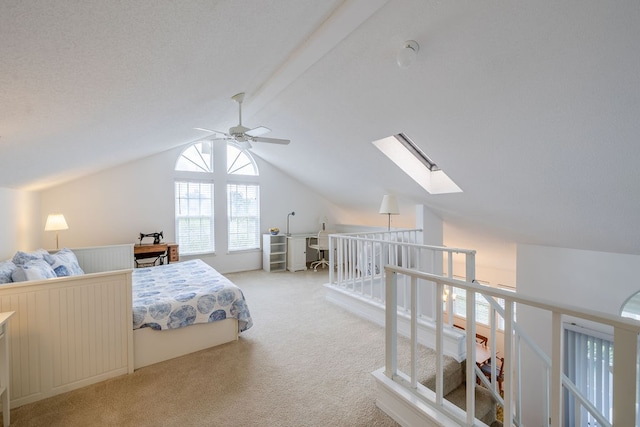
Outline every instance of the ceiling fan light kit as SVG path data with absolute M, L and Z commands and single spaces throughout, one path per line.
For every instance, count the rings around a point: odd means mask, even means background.
M 290 143 L 290 140 L 274 138 L 265 138 L 260 136 L 271 131 L 268 127 L 261 126 L 251 129 L 242 125 L 242 103 L 246 94 L 242 92 L 231 97 L 231 99 L 238 103 L 239 115 L 238 125 L 231 127 L 227 133 L 204 128 L 196 128 L 196 129 L 209 132 L 216 135 L 212 140 L 228 140 L 235 141 L 243 149 L 252 149 L 251 142 L 259 142 L 281 144 L 285 145 Z M 223 135 L 220 137 L 217 135 Z

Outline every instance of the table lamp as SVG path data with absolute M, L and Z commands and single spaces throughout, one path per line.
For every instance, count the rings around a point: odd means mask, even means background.
M 66 230 L 69 228 L 63 214 L 49 214 L 45 226 L 45 231 L 56 231 L 56 249 L 59 249 L 58 230 Z

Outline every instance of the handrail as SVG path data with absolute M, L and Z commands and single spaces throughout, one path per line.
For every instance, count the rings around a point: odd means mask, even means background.
M 614 356 L 616 353 L 615 348 L 618 344 L 616 337 L 620 336 L 623 340 L 635 337 L 632 343 L 622 342 L 627 348 L 634 349 L 640 329 L 640 322 L 635 320 L 589 310 L 583 310 L 571 305 L 552 303 L 543 299 L 520 296 L 514 293 L 442 276 L 401 267 L 386 265 L 387 280 L 392 276 L 399 274 L 411 277 L 412 281 L 419 279 L 436 284 L 440 288 L 446 285 L 464 289 L 472 292 L 471 296 L 480 293 L 484 298 L 488 295 L 494 298 L 501 298 L 510 304 L 517 303 L 553 312 L 555 319 L 559 319 L 563 314 L 613 326 L 616 331 L 614 342 Z M 554 375 L 561 374 L 557 381 L 552 380 L 552 384 L 557 383 L 563 385 L 573 393 L 577 393 L 578 399 L 585 408 L 593 410 L 594 417 L 604 426 L 610 426 L 609 422 L 601 416 L 595 407 L 588 402 L 581 398 L 581 393 L 574 387 L 566 376 L 556 369 L 552 369 Z M 635 384 L 636 372 L 635 361 L 637 357 L 637 353 L 632 359 L 635 363 L 619 367 L 614 362 L 614 384 L 618 381 L 623 383 L 631 381 L 630 384 Z M 618 418 L 626 420 L 630 419 L 630 413 L 635 420 L 635 403 L 632 408 L 620 405 L 614 400 L 613 408 L 614 419 Z M 530 344 L 530 339 L 515 322 L 507 322 L 510 329 L 505 331 L 505 335 L 516 332 Z M 551 425 L 561 425 L 560 414 L 556 409 L 551 418 Z M 505 370 L 505 383 L 510 384 L 512 372 Z M 510 366 L 511 351 L 506 351 L 505 362 Z M 494 308 L 504 317 L 506 313 L 500 306 Z M 551 365 L 551 360 L 542 352 L 541 357 Z M 387 367 L 386 372 L 392 372 L 396 367 Z M 394 360 L 395 357 L 388 357 L 387 360 Z M 511 414 L 509 407 L 505 412 Z M 558 321 L 554 321 L 554 325 L 559 325 Z M 505 396 L 510 391 L 505 389 Z M 626 332 L 618 335 L 618 331 Z M 475 297 L 470 299 L 475 303 Z M 466 382 L 470 382 L 469 375 Z M 470 304 L 468 299 L 468 310 Z M 509 403 L 505 402 L 508 408 Z M 442 329 L 441 324 L 438 329 Z
M 623 341 L 637 336 L 640 331 L 640 322 L 565 304 L 561 305 L 545 299 L 522 296 L 513 292 L 474 283 L 476 250 L 417 244 L 419 230 L 412 230 L 408 233 L 395 231 L 330 234 L 330 284 L 370 299 L 386 301 L 388 307 L 397 307 L 405 315 L 410 314 L 413 335 L 416 319 L 423 316 L 421 302 L 416 305 L 415 296 L 425 291 L 424 286 L 416 286 L 415 279 L 435 283 L 434 299 L 426 308 L 433 311 L 426 315 L 436 320 L 436 353 L 441 364 L 442 336 L 442 304 L 436 304 L 439 299 L 437 295 L 445 289 L 460 288 L 467 290 L 467 319 L 475 318 L 475 298 L 478 293 L 489 302 L 491 313 L 490 319 L 492 364 L 495 364 L 496 340 L 496 312 L 505 319 L 505 342 L 504 389 L 512 398 L 506 402 L 501 398 L 495 399 L 505 407 L 504 416 L 510 416 L 515 425 L 520 425 L 522 413 L 520 394 L 520 340 L 524 341 L 541 361 L 544 371 L 546 400 L 544 410 L 552 426 L 561 426 L 562 387 L 576 398 L 576 405 L 581 405 L 601 426 L 610 427 L 611 423 L 582 395 L 558 365 L 561 355 L 562 326 L 560 320 L 563 315 L 587 319 L 612 326 Z M 514 304 L 521 304 L 553 313 L 552 339 L 553 361 L 515 321 Z M 390 301 L 385 292 L 373 294 L 373 284 L 378 285 L 390 271 L 394 275 L 406 275 L 402 282 L 397 284 L 399 293 Z M 628 377 L 620 379 L 614 374 L 614 399 L 624 403 L 613 409 L 622 411 L 625 422 L 631 418 L 627 399 L 621 397 L 618 381 L 629 389 Z M 454 253 L 466 256 L 466 281 L 453 278 L 452 261 Z M 453 298 L 448 298 L 446 304 L 449 326 L 453 326 Z M 476 366 L 468 363 L 467 382 L 475 384 Z M 422 269 L 430 263 L 435 268 L 445 267 L 446 275 L 439 275 Z M 613 364 L 635 370 L 635 358 L 631 363 L 628 357 Z M 488 379 L 483 374 L 480 378 L 496 397 L 495 378 L 490 379 L 493 385 L 488 384 Z M 466 351 L 468 358 L 474 359 L 475 344 L 467 342 Z M 473 409 L 475 397 L 471 388 L 467 396 L 467 408 Z M 475 321 L 466 326 L 470 336 L 475 335 Z M 493 298 L 505 299 L 506 312 Z M 436 389 L 441 391 L 441 378 L 436 377 Z M 473 413 L 469 410 L 467 422 L 472 425 Z M 635 343 L 633 348 L 627 346 L 629 355 L 636 352 Z M 404 386 L 416 384 L 412 374 L 411 381 Z M 617 350 L 614 356 L 626 353 Z M 436 401 L 441 400 L 443 396 L 437 396 Z M 517 411 L 513 411 L 515 401 Z
M 394 244 L 410 247 L 424 249 L 428 249 L 459 254 L 476 254 L 478 251 L 462 248 L 441 246 L 420 244 L 418 243 L 411 243 L 391 240 L 363 238 L 355 234 L 342 233 L 338 234 L 332 234 L 328 237 L 338 237 L 347 240 L 360 240 L 368 242 Z
M 591 402 L 584 397 L 584 396 L 567 375 L 562 373 L 562 384 L 596 420 L 601 427 L 611 427 L 611 423 L 607 420 Z M 524 340 L 540 359 L 546 368 L 551 368 L 552 365 L 551 360 L 530 337 L 517 323 L 514 323 L 514 331 L 518 336 Z M 503 319 L 505 315 L 504 309 L 492 298 L 487 297 L 484 293 L 480 294 Z

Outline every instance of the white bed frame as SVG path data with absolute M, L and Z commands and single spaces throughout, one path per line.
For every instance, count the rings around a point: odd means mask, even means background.
M 155 331 L 148 328 L 132 330 L 132 299 L 131 280 L 133 264 L 133 244 L 73 249 L 86 275 L 0 285 L 0 311 L 16 311 L 9 323 L 10 381 L 11 408 L 128 373 L 145 366 L 238 339 L 238 321 L 233 319 L 165 331 Z

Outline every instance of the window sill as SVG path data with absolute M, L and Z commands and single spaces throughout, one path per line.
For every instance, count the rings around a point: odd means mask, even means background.
M 246 249 L 230 251 L 227 252 L 227 255 L 240 254 L 248 253 L 252 253 L 261 252 L 261 249 L 259 248 L 254 248 L 252 249 Z

